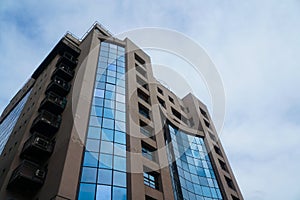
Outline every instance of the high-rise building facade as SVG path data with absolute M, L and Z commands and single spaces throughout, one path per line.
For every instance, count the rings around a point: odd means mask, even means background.
M 14 97 L 3 112 L 0 118 L 0 199 L 69 200 L 77 199 L 84 200 L 126 200 L 200 200 L 242 200 L 243 198 L 227 159 L 206 106 L 191 93 L 181 99 L 158 82 L 154 77 L 149 56 L 129 39 L 121 40 L 114 37 L 97 22 L 81 40 L 69 34 L 65 35 L 51 51 L 24 86 Z

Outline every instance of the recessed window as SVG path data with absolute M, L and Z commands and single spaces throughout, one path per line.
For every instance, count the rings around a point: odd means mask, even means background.
M 166 108 L 166 106 L 165 101 L 158 97 L 157 98 L 159 103 L 162 107 Z
M 223 157 L 222 153 L 219 147 L 215 146 L 214 145 L 214 149 L 216 153 L 222 157 Z
M 150 113 L 149 109 L 144 106 L 143 105 L 139 103 L 138 105 L 139 111 L 140 114 L 149 119 L 150 119 Z
M 234 190 L 236 190 L 234 184 L 232 180 L 226 176 L 225 175 L 225 179 L 227 183 L 228 187 Z
M 233 200 L 241 200 L 239 198 L 233 195 L 231 195 L 232 199 Z
M 211 127 L 209 122 L 205 119 L 204 118 L 204 122 L 207 128 L 210 128 Z
M 144 67 L 145 67 L 144 64 L 145 66 L 145 61 L 139 56 L 135 53 L 134 56 L 136 61 Z
M 144 172 L 144 184 L 154 189 L 159 189 L 158 178 L 158 174 L 154 172 Z
M 150 99 L 149 95 L 148 95 L 141 90 L 142 89 L 137 89 L 137 91 L 138 97 L 147 103 L 150 104 Z
M 147 71 L 140 66 L 140 65 L 136 63 L 135 65 L 136 69 L 136 71 L 142 75 L 143 77 L 147 78 Z
M 189 126 L 192 127 L 195 125 L 193 118 L 190 118 L 189 121 Z
M 201 113 L 204 117 L 208 119 L 208 115 L 207 114 L 203 109 L 199 107 Z
M 184 106 L 180 105 L 181 110 L 184 112 L 186 112 L 186 110 Z
M 170 99 L 168 100 L 174 104 L 174 99 L 173 98 L 169 96 L 168 98 Z
M 147 90 L 149 90 L 149 85 L 146 83 L 148 82 L 146 82 L 141 78 L 137 75 L 136 78 L 138 84 Z
M 228 169 L 226 164 L 224 163 L 226 162 L 224 162 L 219 159 L 218 160 L 221 167 L 224 171 L 228 172 Z
M 145 200 L 158 200 L 147 195 L 145 196 Z
M 161 94 L 163 95 L 163 90 L 159 88 L 157 88 L 157 91 Z
M 209 132 L 209 135 L 211 139 L 215 142 L 217 142 L 217 140 L 215 136 L 214 134 L 213 136 L 213 134 Z
M 177 118 L 182 121 L 186 124 L 188 123 L 187 120 L 188 122 L 187 118 L 186 118 L 179 113 L 176 109 L 172 108 L 171 107 L 172 114 Z
M 139 122 L 140 128 L 140 132 L 144 135 L 150 138 L 154 139 L 153 133 L 153 129 L 147 125 L 148 124 L 143 121 L 141 119 Z
M 152 147 L 143 142 L 142 143 L 142 155 L 146 158 L 150 160 L 155 161 L 156 157 L 155 159 L 155 149 Z

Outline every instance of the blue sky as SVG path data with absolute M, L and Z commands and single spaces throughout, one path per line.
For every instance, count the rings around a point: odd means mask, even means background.
M 299 91 L 300 81 L 300 36 L 300 1 L 294 0 L 279 1 L 275 0 L 231 1 L 203 0 L 191 1 L 111 1 L 87 0 L 89 1 L 68 0 L 62 1 L 54 0 L 44 3 L 32 0 L 23 1 L 9 0 L 1 0 L 0 5 L 0 76 L 1 84 L 0 111 L 2 111 L 9 101 L 66 31 L 70 31 L 76 35 L 81 37 L 95 21 L 98 21 L 115 34 L 136 28 L 149 27 L 158 27 L 176 30 L 192 38 L 204 48 L 217 67 L 223 81 L 226 95 L 226 116 L 221 136 L 222 142 L 244 196 L 248 200 L 276 200 L 287 199 L 296 200 L 300 199 L 299 183 L 300 153 L 299 147 L 300 141 L 300 95 Z M 202 99 L 208 100 L 206 92 L 198 97 Z M 153 61 L 163 62 L 154 53 Z M 210 102 L 205 102 L 211 107 Z

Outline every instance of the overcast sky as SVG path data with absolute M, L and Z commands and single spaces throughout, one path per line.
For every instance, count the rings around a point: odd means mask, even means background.
M 287 0 L 283 1 L 272 0 L 268 1 L 255 0 L 249 1 L 219 1 L 215 0 L 175 1 L 111 1 L 89 0 L 85 1 L 69 0 L 52 0 L 47 2 L 30 0 L 23 1 L 9 0 L 0 0 L 0 92 L 0 108 L 1 112 L 11 99 L 66 31 L 70 31 L 80 38 L 94 22 L 98 21 L 113 33 L 117 34 L 134 28 L 151 27 L 167 28 L 181 32 L 194 40 L 203 47 L 216 66 L 223 81 L 226 97 L 226 116 L 223 130 L 221 134 L 221 139 L 245 199 L 250 200 L 300 200 L 299 182 L 300 178 L 300 146 L 300 95 L 299 91 L 300 81 L 300 1 Z M 160 62 L 161 54 L 148 52 L 154 62 Z M 202 95 L 196 95 L 211 107 L 211 103 L 204 91 Z M 177 91 L 173 86 L 172 91 Z

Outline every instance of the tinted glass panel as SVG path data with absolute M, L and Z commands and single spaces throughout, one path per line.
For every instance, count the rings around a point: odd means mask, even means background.
M 93 105 L 91 110 L 87 135 L 85 152 L 83 161 L 80 187 L 78 195 L 80 199 L 126 200 L 126 128 L 125 83 L 125 62 L 124 55 L 125 49 L 116 45 L 103 42 L 101 44 L 93 99 Z

